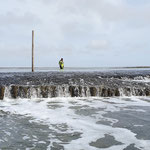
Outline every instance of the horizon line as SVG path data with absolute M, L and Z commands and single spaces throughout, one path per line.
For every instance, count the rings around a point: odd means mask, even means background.
M 121 66 L 123 67 L 119 66 L 115 66 L 117 67 L 64 67 L 67 68 L 150 68 L 150 66 Z M 12 66 L 10 67 L 0 67 L 0 69 L 9 69 L 9 68 L 11 69 L 15 68 L 13 69 L 17 68 L 24 69 L 24 68 L 29 69 L 33 68 L 31 67 L 15 67 L 17 66 L 13 67 Z M 58 67 L 34 67 L 35 68 L 60 68 Z

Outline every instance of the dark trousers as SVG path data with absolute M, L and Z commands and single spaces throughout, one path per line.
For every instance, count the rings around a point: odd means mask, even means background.
M 60 64 L 60 69 L 64 69 L 63 68 Z

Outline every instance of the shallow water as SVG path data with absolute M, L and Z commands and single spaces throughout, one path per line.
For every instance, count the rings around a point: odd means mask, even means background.
M 65 72 L 83 72 L 87 71 L 85 72 L 101 71 L 108 71 L 123 70 L 127 71 L 128 70 L 134 71 L 135 70 L 150 70 L 150 68 L 136 68 L 132 67 L 134 68 L 130 67 L 132 68 L 118 67 L 66 67 L 62 70 L 59 69 L 59 67 L 35 67 L 35 72 L 47 72 L 51 71 L 58 72 L 58 71 Z M 32 68 L 30 67 L 0 67 L 0 72 L 31 72 Z
M 88 98 L 60 98 L 38 99 L 19 99 L 15 100 L 11 99 L 6 99 L 0 102 L 0 149 L 5 149 L 10 150 L 14 149 L 39 150 L 45 150 L 43 149 L 52 150 L 96 150 L 100 149 L 103 150 L 149 150 L 150 144 L 150 97 L 135 97 L 105 98 L 90 97 Z

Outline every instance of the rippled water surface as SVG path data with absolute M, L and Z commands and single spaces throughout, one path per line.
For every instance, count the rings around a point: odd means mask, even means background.
M 44 149 L 51 150 L 99 150 L 97 149 L 106 150 L 149 150 L 150 144 L 150 97 L 138 97 L 106 98 L 100 98 L 94 97 L 92 98 L 62 98 L 40 99 L 20 99 L 16 100 L 10 99 L 6 99 L 0 102 L 0 149 L 8 149 L 44 150 Z

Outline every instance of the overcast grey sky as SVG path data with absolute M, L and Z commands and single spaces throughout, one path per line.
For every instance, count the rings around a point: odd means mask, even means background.
M 0 3 L 0 67 L 5 66 L 22 66 L 24 67 L 31 66 L 31 33 L 33 28 L 35 31 L 35 66 L 39 66 L 56 67 L 60 58 L 63 57 L 65 62 L 65 66 L 72 67 L 97 67 L 120 66 L 135 66 L 150 65 L 150 0 L 1 0 Z

